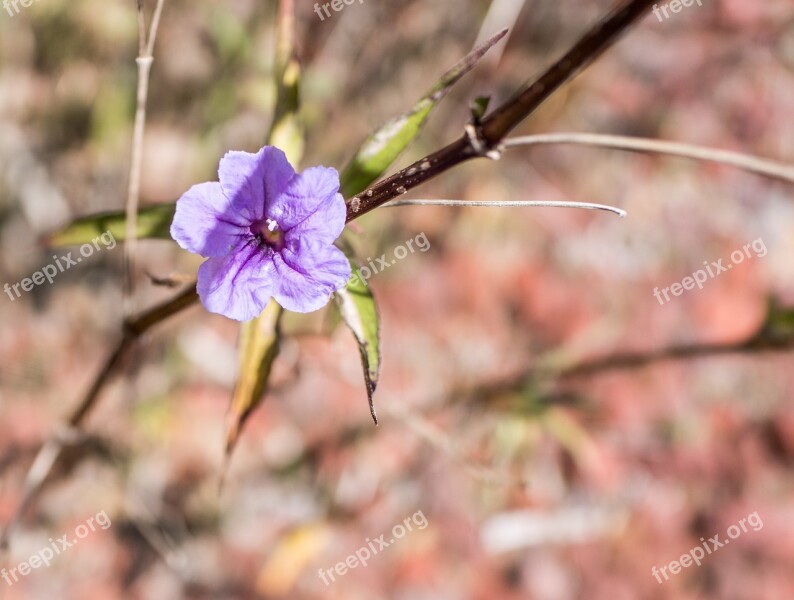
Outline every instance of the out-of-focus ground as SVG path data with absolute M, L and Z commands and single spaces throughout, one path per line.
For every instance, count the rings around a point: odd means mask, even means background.
M 112 520 L 11 586 L 0 579 L 0 598 L 316 598 L 614 600 L 642 598 L 778 600 L 794 596 L 794 377 L 790 353 L 730 355 L 649 366 L 562 381 L 532 379 L 509 386 L 516 374 L 549 361 L 575 362 L 620 351 L 648 352 L 685 343 L 728 343 L 746 338 L 761 325 L 768 297 L 794 304 L 794 188 L 726 167 L 570 146 L 508 151 L 500 162 L 469 163 L 413 192 L 415 198 L 578 200 L 617 204 L 630 213 L 624 221 L 605 213 L 547 209 L 384 208 L 356 222 L 361 258 L 381 256 L 423 231 L 431 244 L 369 280 L 381 304 L 385 363 L 377 398 L 382 425 L 372 426 L 352 337 L 326 316 L 290 317 L 272 392 L 246 428 L 219 496 L 223 425 L 235 373 L 237 325 L 195 307 L 150 334 L 89 421 L 89 439 L 23 520 L 3 567 L 12 568 L 103 511 Z M 136 26 L 133 0 L 39 0 L 16 16 L 0 13 L 0 285 L 19 281 L 53 260 L 39 237 L 75 216 L 124 206 L 135 80 Z M 602 59 L 522 125 L 519 133 L 579 131 L 640 135 L 700 144 L 794 162 L 794 5 L 786 1 L 717 0 L 685 9 L 661 23 L 652 15 Z M 273 2 L 167 1 L 152 76 L 142 193 L 144 204 L 172 201 L 194 183 L 214 179 L 219 157 L 229 149 L 256 150 L 268 132 L 272 102 Z M 320 22 L 310 1 L 298 1 L 308 144 L 304 163 L 341 168 L 370 129 L 408 106 L 474 44 L 490 3 L 364 0 Z M 35 451 L 84 392 L 116 338 L 121 318 L 122 248 L 103 251 L 14 302 L 0 294 L 0 523 L 11 517 Z M 500 102 L 574 41 L 610 3 L 533 0 L 524 4 L 508 40 L 447 98 L 400 164 L 405 165 L 460 135 L 471 97 L 487 93 Z M 140 243 L 139 308 L 173 293 L 150 284 L 146 275 L 193 274 L 199 262 L 165 241 Z M 759 239 L 767 251 L 661 306 L 652 293 Z M 652 573 L 753 514 L 754 527 L 660 585 Z M 408 518 L 427 521 L 327 586 L 319 576 Z

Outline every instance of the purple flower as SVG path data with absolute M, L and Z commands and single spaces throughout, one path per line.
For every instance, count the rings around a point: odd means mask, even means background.
M 272 297 L 285 309 L 304 313 L 314 311 L 325 305 L 334 291 L 344 286 L 350 276 L 350 264 L 342 252 L 333 245 L 345 226 L 346 209 L 343 197 L 338 192 L 340 185 L 338 173 L 332 168 L 312 167 L 297 175 L 282 151 L 268 145 L 256 153 L 228 152 L 219 164 L 219 182 L 197 184 L 186 192 L 177 203 L 171 234 L 182 248 L 208 258 L 199 268 L 197 290 L 206 310 L 240 321 L 250 320 L 259 315 Z

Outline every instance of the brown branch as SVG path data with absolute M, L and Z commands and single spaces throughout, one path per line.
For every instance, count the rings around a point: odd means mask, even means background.
M 195 303 L 199 298 L 194 284 L 170 299 L 144 312 L 140 315 L 124 322 L 122 336 L 78 406 L 72 412 L 66 420 L 66 426 L 59 429 L 53 437 L 44 444 L 38 453 L 27 475 L 21 501 L 0 537 L 0 550 L 6 549 L 12 532 L 38 494 L 52 469 L 64 446 L 79 437 L 79 428 L 97 403 L 100 392 L 116 372 L 134 343 L 144 334 L 154 326 Z
M 140 315 L 124 322 L 123 327 L 123 336 L 105 363 L 99 374 L 79 405 L 69 417 L 68 422 L 71 427 L 77 427 L 91 410 L 100 392 L 133 344 L 138 339 L 151 328 L 195 303 L 198 299 L 195 283 L 172 298 L 144 312 Z
M 763 328 L 758 333 L 747 339 L 736 342 L 721 344 L 680 344 L 646 352 L 620 352 L 574 364 L 557 367 L 539 366 L 532 366 L 497 381 L 477 386 L 454 390 L 443 405 L 465 398 L 464 402 L 488 403 L 497 397 L 516 392 L 532 381 L 556 381 L 595 377 L 616 371 L 636 369 L 653 366 L 660 363 L 685 360 L 710 358 L 734 354 L 754 354 L 790 352 L 794 347 L 794 333 L 777 334 Z
M 618 370 L 627 370 L 641 368 L 662 362 L 675 361 L 721 356 L 731 354 L 777 352 L 784 352 L 794 348 L 794 337 L 786 341 L 762 343 L 755 339 L 729 344 L 703 344 L 677 345 L 649 352 L 632 352 L 618 353 L 562 369 L 556 376 L 561 379 L 571 379 L 581 377 L 591 377 Z
M 794 307 L 781 306 L 774 300 L 770 300 L 768 307 L 767 316 L 755 333 L 743 340 L 731 343 L 717 344 L 708 343 L 676 345 L 649 352 L 630 352 L 618 353 L 608 356 L 561 368 L 557 373 L 558 378 L 588 377 L 611 371 L 646 367 L 659 362 L 682 360 L 692 358 L 701 358 L 743 353 L 773 353 L 789 351 L 794 348 Z
M 465 161 L 478 157 L 493 156 L 492 152 L 498 152 L 502 139 L 522 121 L 530 115 L 552 94 L 561 86 L 591 63 L 616 42 L 620 35 L 639 19 L 655 0 L 629 0 L 611 14 L 592 27 L 573 48 L 551 66 L 536 80 L 513 98 L 496 109 L 475 128 L 471 128 L 464 136 L 438 151 L 416 162 L 388 178 L 381 181 L 349 200 L 347 218 L 349 222 Z
M 627 29 L 644 15 L 655 0 L 630 0 L 617 8 L 609 15 L 597 23 L 560 59 L 551 66 L 536 80 L 513 98 L 498 108 L 482 122 L 482 138 L 490 147 L 496 147 L 506 135 L 535 110 L 562 85 L 592 63 L 614 44 Z

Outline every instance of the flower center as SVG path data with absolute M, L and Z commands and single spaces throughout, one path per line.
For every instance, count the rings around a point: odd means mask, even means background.
M 284 247 L 284 233 L 280 229 L 276 221 L 268 218 L 265 221 L 254 224 L 251 229 L 253 234 L 257 236 L 264 245 L 279 250 Z

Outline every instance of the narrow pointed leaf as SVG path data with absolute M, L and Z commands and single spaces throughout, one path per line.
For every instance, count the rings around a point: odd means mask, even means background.
M 353 334 L 357 342 L 360 352 L 366 389 L 372 418 L 378 424 L 373 398 L 379 379 L 381 364 L 380 333 L 380 322 L 376 302 L 371 290 L 359 277 L 353 276 L 345 288 L 337 291 L 336 298 L 342 318 Z M 351 260 L 354 274 L 357 267 Z
M 115 211 L 91 215 L 79 218 L 73 221 L 60 230 L 48 236 L 45 241 L 50 246 L 66 246 L 90 243 L 99 236 L 109 231 L 117 242 L 124 241 L 126 237 L 126 217 L 124 211 Z M 160 239 L 171 239 L 169 231 L 175 212 L 175 203 L 168 203 L 142 208 L 138 211 L 137 228 L 137 239 L 144 239 L 155 238 Z
M 241 325 L 240 362 L 237 381 L 230 409 L 226 435 L 226 452 L 229 456 L 234 448 L 244 424 L 253 411 L 261 404 L 271 372 L 273 363 L 278 355 L 280 339 L 280 322 L 283 309 L 272 299 L 269 304 L 259 317 Z
M 471 70 L 490 48 L 503 38 L 507 32 L 506 28 L 475 49 L 441 77 L 438 83 L 407 112 L 390 120 L 374 132 L 364 143 L 342 174 L 342 194 L 348 198 L 360 192 L 384 173 L 403 151 L 416 137 L 433 109 L 447 94 L 455 83 Z

